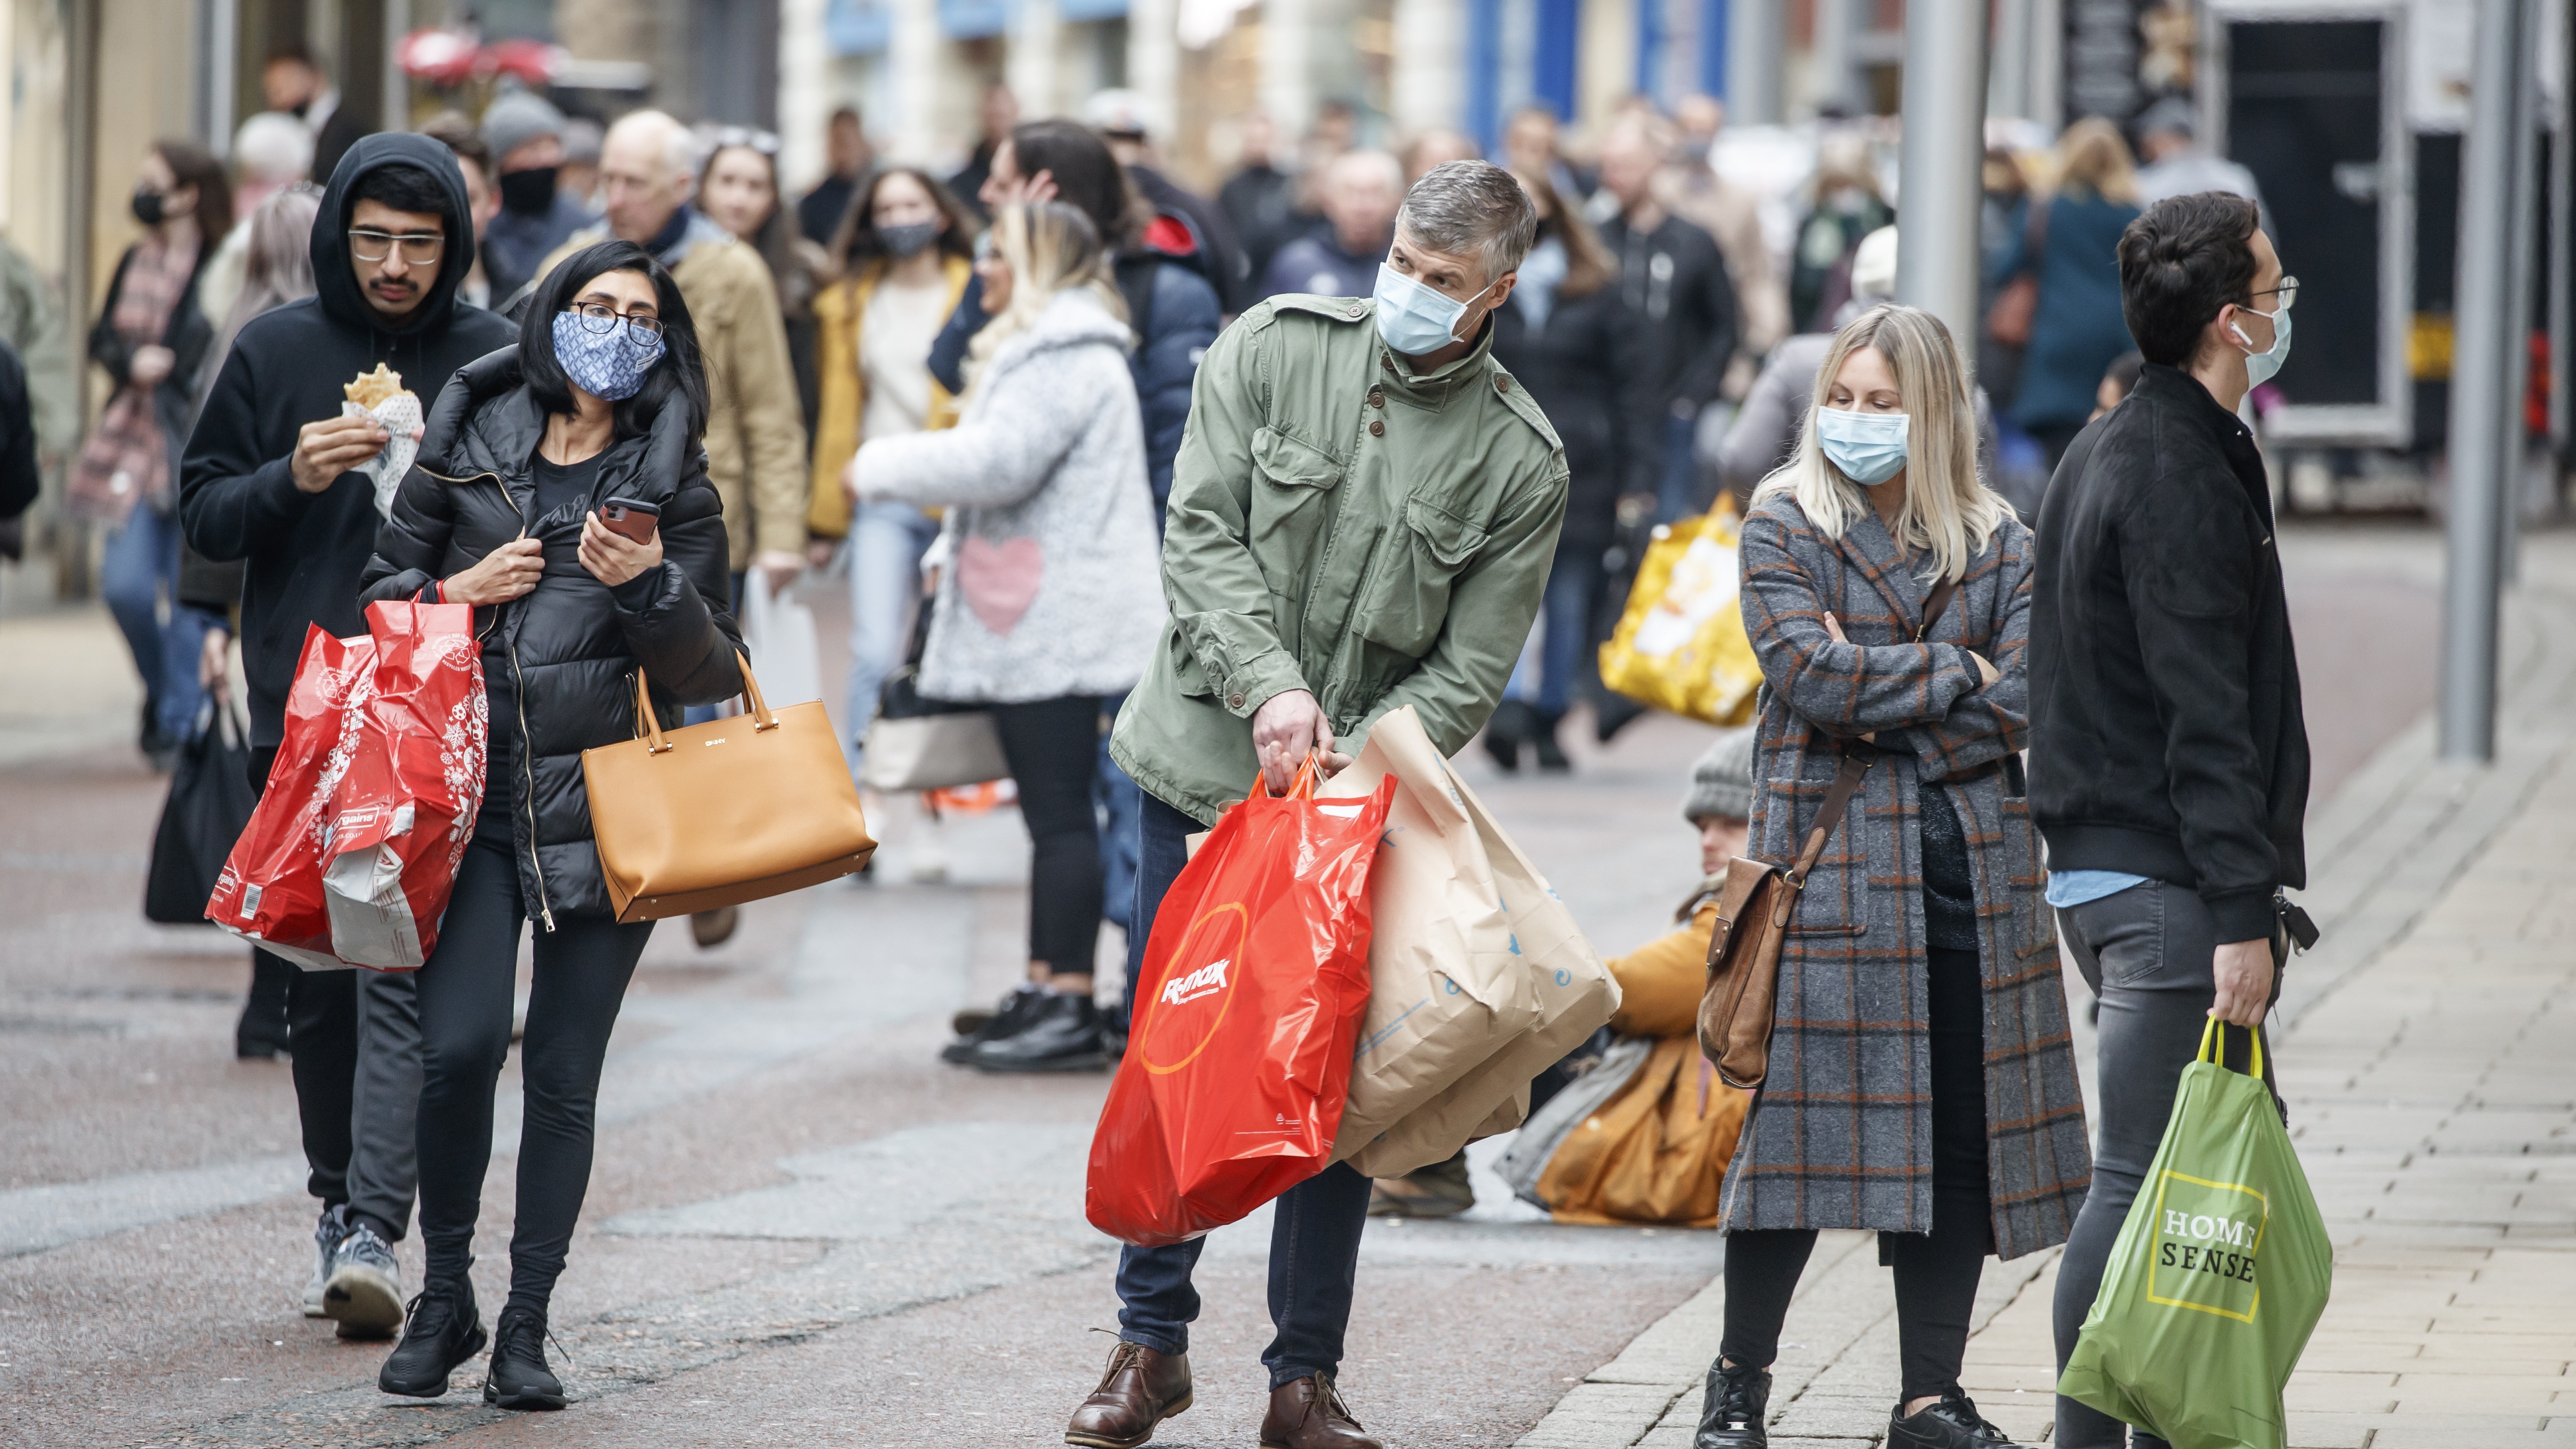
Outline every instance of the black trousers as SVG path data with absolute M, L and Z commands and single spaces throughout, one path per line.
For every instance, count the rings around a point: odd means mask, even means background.
M 479 834 L 465 854 L 435 949 L 417 977 L 423 1068 L 418 1134 L 421 1227 L 429 1279 L 462 1280 L 472 1264 L 471 1243 L 491 1154 L 494 1086 L 509 1047 L 519 935 L 525 922 L 511 843 Z M 557 916 L 557 929 L 535 935 L 534 978 L 522 1048 L 523 1130 L 519 1150 L 509 1306 L 544 1312 L 580 1212 L 592 1166 L 596 1094 L 610 1032 L 653 922 L 619 925 L 609 918 Z
M 1977 953 L 1933 948 L 1929 953 L 1929 1037 L 1933 1127 L 1933 1222 L 1930 1234 L 1882 1233 L 1881 1261 L 1894 1269 L 1899 1325 L 1902 1386 L 1899 1401 L 1942 1395 L 1957 1387 L 1983 1262 L 1993 1248 L 1988 1184 L 1982 986 Z M 1788 1305 L 1817 1238 L 1814 1229 L 1735 1231 L 1727 1236 L 1725 1319 L 1721 1353 L 1726 1360 L 1766 1368 L 1775 1361 Z
M 1088 975 L 1093 971 L 1103 907 L 1103 865 L 1092 791 L 1099 754 L 1102 698 L 1096 694 L 993 706 L 991 711 L 1018 791 L 1019 806 L 1033 847 L 1028 956 L 1058 974 Z
M 410 1219 L 414 1192 L 412 1104 L 405 1091 L 417 1070 L 416 1051 L 400 1025 L 411 986 L 407 978 L 355 970 L 308 971 L 254 947 L 254 1006 L 270 991 L 282 997 L 292 1077 L 296 1090 L 301 1141 L 308 1165 L 308 1191 L 329 1209 L 345 1206 L 365 1216 L 388 1241 L 402 1241 Z M 263 793 L 277 750 L 264 747 L 253 751 L 253 779 Z M 382 1028 L 372 1033 L 365 1029 L 360 991 L 378 999 Z

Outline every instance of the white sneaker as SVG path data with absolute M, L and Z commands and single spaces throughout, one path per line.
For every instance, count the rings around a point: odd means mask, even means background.
M 333 1267 L 336 1250 L 349 1232 L 345 1219 L 345 1206 L 336 1206 L 323 1211 L 314 1234 L 317 1256 L 314 1272 L 304 1289 L 302 1311 L 307 1318 L 326 1318 L 326 1290 Z
M 331 1256 L 331 1267 L 324 1293 L 324 1315 L 339 1322 L 339 1337 L 352 1339 L 389 1338 L 401 1325 L 404 1317 L 398 1265 L 390 1247 L 370 1224 L 362 1220 L 350 1228 Z

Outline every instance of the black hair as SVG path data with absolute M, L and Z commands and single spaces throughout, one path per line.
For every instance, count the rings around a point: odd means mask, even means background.
M 703 435 L 709 410 L 709 395 L 699 343 L 685 299 L 671 273 L 638 244 L 614 238 L 570 254 L 538 283 L 521 316 L 520 355 L 523 381 L 547 412 L 570 415 L 577 410 L 570 380 L 555 355 L 553 335 L 554 316 L 567 311 L 589 282 L 612 271 L 633 271 L 645 275 L 653 284 L 666 353 L 633 397 L 613 403 L 614 435 L 620 439 L 644 435 L 663 406 L 686 408 L 689 445 L 693 451 Z
M 2258 265 L 2250 242 L 2260 220 L 2254 201 L 2225 192 L 2202 192 L 2159 200 L 2127 225 L 2117 250 L 2124 320 L 2145 361 L 2185 369 L 2195 360 L 2204 330 L 2226 304 L 2248 304 Z
M 921 168 L 899 165 L 883 167 L 870 174 L 855 192 L 836 229 L 829 249 L 835 271 L 844 276 L 854 275 L 857 269 L 887 255 L 873 220 L 873 206 L 878 191 L 888 177 L 901 175 L 922 186 L 947 224 L 934 246 L 948 256 L 971 260 L 978 226 L 956 196 L 939 180 Z
M 348 201 L 352 216 L 357 202 L 371 200 L 400 212 L 436 215 L 444 232 L 451 196 L 433 173 L 419 166 L 397 163 L 377 167 L 360 175 L 351 188 Z
M 1016 168 L 1021 177 L 1033 177 L 1042 171 L 1050 173 L 1059 199 L 1087 213 L 1112 253 L 1128 249 L 1141 235 L 1151 216 L 1131 181 L 1098 134 L 1065 118 L 1049 118 L 1020 124 L 1010 134 Z
M 2142 375 L 2144 359 L 2140 352 L 2131 350 L 2116 358 L 2106 370 L 2105 379 L 2114 384 L 2123 400 L 2134 391 Z
M 204 147 L 187 139 L 165 138 L 154 142 L 152 149 L 172 172 L 176 188 L 193 188 L 197 196 L 194 214 L 200 237 L 201 254 L 208 256 L 232 228 L 234 217 L 231 185 L 224 165 Z

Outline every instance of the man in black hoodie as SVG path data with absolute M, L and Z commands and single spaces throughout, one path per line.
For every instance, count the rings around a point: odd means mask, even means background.
M 388 132 L 357 139 L 334 169 L 311 236 L 317 295 L 256 317 L 239 331 L 183 453 L 180 514 L 189 544 L 210 561 L 245 560 L 241 633 L 256 777 L 264 782 L 281 741 L 284 704 L 309 625 L 346 637 L 365 632 L 358 587 L 381 521 L 373 481 L 349 470 L 376 456 L 389 438 L 370 418 L 342 418 L 343 386 L 383 362 L 428 406 L 458 367 L 516 341 L 515 327 L 457 297 L 472 260 L 473 228 L 463 174 L 445 145 L 421 135 Z M 345 1337 L 387 1337 L 401 1322 L 401 1296 L 390 1246 L 406 1233 L 414 1191 L 413 1125 L 420 1080 L 417 1013 L 409 975 L 340 971 L 295 973 L 289 991 L 289 1040 L 311 1191 L 324 1205 L 305 1314 L 338 1319 Z
M 2157 1153 L 2182 1075 L 2213 1018 L 2248 1030 L 2229 1034 L 2229 1062 L 2243 1062 L 2277 994 L 2285 924 L 2303 930 L 2306 917 L 2278 903 L 2280 890 L 2304 885 L 2303 815 L 2310 773 L 2298 677 L 2263 459 L 2236 408 L 2288 355 L 2295 292 L 2250 200 L 2215 191 L 2160 200 L 2126 228 L 2117 250 L 2125 321 L 2147 364 L 2131 395 L 2075 436 L 2040 509 L 2030 627 L 2030 810 L 2048 845 L 2048 895 L 2075 963 L 2101 996 L 2096 1156 L 2090 1192 L 2068 1239 L 2054 1300 L 2057 1358 L 2062 1369 L 2097 1294 L 2108 1256 Z M 2059 1398 L 2054 1443 L 2080 1449 L 2162 1444 L 2079 1402 Z

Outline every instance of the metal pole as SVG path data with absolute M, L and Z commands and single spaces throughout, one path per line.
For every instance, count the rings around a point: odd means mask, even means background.
M 2033 115 L 2033 58 L 2036 0 L 1996 0 L 1992 73 L 1989 80 L 1986 109 L 1989 115 L 2027 118 Z
M 1977 312 L 1987 21 L 1987 0 L 1911 0 L 1906 9 L 1903 85 L 1897 298 L 1935 314 L 1948 326 L 1966 367 L 1972 365 Z
M 1852 60 L 1853 40 L 1861 22 L 1857 0 L 1813 0 L 1810 63 L 1815 80 L 1814 104 L 1819 111 L 1837 108 L 1865 115 L 1869 108 L 1860 101 Z
M 2501 525 L 2508 476 L 2495 414 L 2507 404 L 2511 248 L 2514 123 L 2520 109 L 2515 79 L 2525 0 L 2479 0 L 2475 26 L 2471 124 L 2463 155 L 2458 279 L 2454 294 L 2455 344 L 2449 423 L 2448 555 L 2437 717 L 2439 753 L 2445 759 L 2487 762 L 2494 758 Z
M 1733 0 L 1728 9 L 1727 103 L 1730 123 L 1748 125 L 1776 125 L 1782 121 L 1782 74 L 1785 66 L 1786 0 Z
M 2507 334 L 2505 404 L 2496 414 L 2504 481 L 2499 572 L 2503 585 L 2511 585 L 2519 578 L 2519 526 L 2529 455 L 2525 410 L 2530 376 L 2530 337 L 2534 305 L 2539 190 L 2538 165 L 2540 102 L 2536 72 L 2540 11 L 2546 0 L 2524 0 L 2514 82 L 2516 100 L 2511 205 L 2511 260 Z
M 2550 369 L 2548 432 L 2553 466 L 2553 487 L 2570 460 L 2571 442 L 2576 442 L 2576 419 L 2571 419 L 2569 350 L 2576 311 L 2571 311 L 2570 288 L 2576 281 L 2576 254 L 2571 253 L 2571 192 L 2576 192 L 2576 148 L 2569 145 L 2571 108 L 2567 83 L 2562 80 L 2551 117 L 2550 165 L 2546 191 L 2549 243 L 2546 281 L 2548 350 Z M 2560 75 L 2576 77 L 2576 68 L 2568 64 L 2571 52 L 2576 50 L 2576 14 L 2571 14 L 2567 0 L 2550 0 L 2559 16 Z

